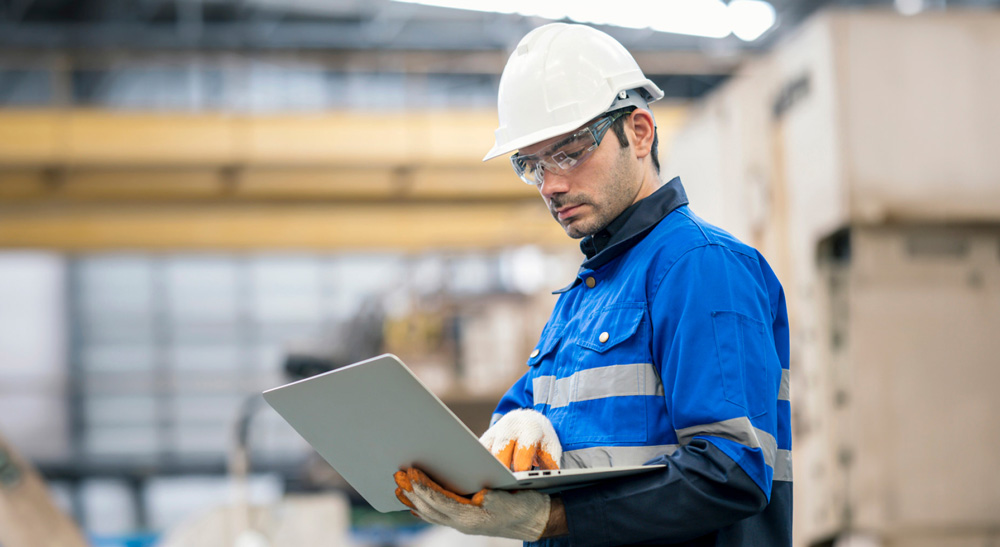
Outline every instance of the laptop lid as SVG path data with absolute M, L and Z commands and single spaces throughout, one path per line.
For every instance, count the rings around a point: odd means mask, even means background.
M 651 470 L 653 466 L 512 473 L 480 444 L 477 437 L 394 355 L 386 354 L 266 391 L 262 397 L 353 487 L 377 510 L 385 512 L 408 509 L 395 498 L 394 472 L 411 466 L 420 468 L 445 487 L 460 494 L 471 494 L 485 487 L 505 489 L 541 488 L 552 489 L 593 481 L 601 478 Z

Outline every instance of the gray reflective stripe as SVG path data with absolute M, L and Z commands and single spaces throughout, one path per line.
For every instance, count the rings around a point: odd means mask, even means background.
M 773 480 L 778 481 L 784 481 L 791 482 L 793 474 L 792 453 L 790 450 L 777 450 L 777 458 L 774 465 L 774 473 Z
M 678 449 L 678 445 L 672 444 L 668 445 L 648 446 L 611 446 L 587 448 L 563 452 L 561 466 L 567 469 L 577 468 L 608 467 L 636 465 L 641 465 L 661 455 L 670 455 Z
M 541 376 L 533 379 L 534 405 L 548 404 L 552 408 L 563 407 L 575 402 L 612 397 L 629 396 L 663 396 L 663 388 L 652 365 L 648 363 L 638 363 L 607 366 L 583 370 L 565 378 L 558 378 L 554 376 Z
M 623 466 L 632 465 L 641 465 L 661 455 L 672 455 L 680 446 L 671 444 L 655 446 L 621 446 L 595 447 L 570 451 L 563 454 L 561 465 L 564 469 L 581 468 Z M 793 476 L 792 451 L 783 449 L 777 451 L 774 467 L 773 481 L 779 481 L 792 482 Z
M 731 440 L 752 448 L 760 448 L 768 465 L 774 467 L 776 459 L 777 447 L 776 439 L 770 434 L 753 426 L 748 418 L 744 416 L 710 424 L 699 425 L 681 429 L 676 431 L 679 440 L 682 445 L 687 444 L 692 440 L 694 436 L 701 435 L 714 436 Z
M 789 369 L 783 369 L 782 372 L 781 382 L 779 390 L 778 399 L 779 400 L 787 401 L 790 400 L 789 379 Z
M 554 388 L 558 388 L 560 385 L 555 376 L 540 376 L 532 379 L 533 405 L 538 405 L 549 404 L 558 394 L 554 392 Z M 568 378 L 563 382 L 568 382 Z
M 497 413 L 493 413 L 491 418 L 489 426 L 491 427 L 496 424 L 496 423 L 499 419 L 503 417 L 504 414 Z

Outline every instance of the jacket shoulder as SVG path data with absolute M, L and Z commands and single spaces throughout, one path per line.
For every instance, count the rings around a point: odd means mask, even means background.
M 731 234 L 699 217 L 686 205 L 676 209 L 669 214 L 652 230 L 643 243 L 650 246 L 650 250 L 658 256 L 659 262 L 671 264 L 693 249 L 708 246 L 719 246 L 747 257 L 755 261 L 759 255 L 754 249 L 741 241 Z

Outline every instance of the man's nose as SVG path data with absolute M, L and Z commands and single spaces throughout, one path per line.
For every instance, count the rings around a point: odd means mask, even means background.
M 543 175 L 543 180 L 539 188 L 541 195 L 546 198 L 550 198 L 555 195 L 565 193 L 569 191 L 570 183 L 569 177 L 565 174 L 557 174 L 547 171 Z

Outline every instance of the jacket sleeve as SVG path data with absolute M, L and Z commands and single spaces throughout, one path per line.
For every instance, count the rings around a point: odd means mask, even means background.
M 760 512 L 767 504 L 766 496 L 736 463 L 707 440 L 696 439 L 670 456 L 664 456 L 647 463 L 667 465 L 663 469 L 622 479 L 606 481 L 592 487 L 566 491 L 561 494 L 566 510 L 570 533 L 570 544 L 574 546 L 599 546 L 628 545 L 645 542 L 679 543 L 704 536 L 732 523 Z
M 675 543 L 701 537 L 762 511 L 768 502 L 774 465 L 777 392 L 782 377 L 771 331 L 771 305 L 756 257 L 742 254 L 716 244 L 692 249 L 667 268 L 648 296 L 652 332 L 651 351 L 664 388 L 664 403 L 679 446 L 675 451 L 648 462 L 666 464 L 664 469 L 562 493 L 573 546 L 616 545 L 650 542 Z

